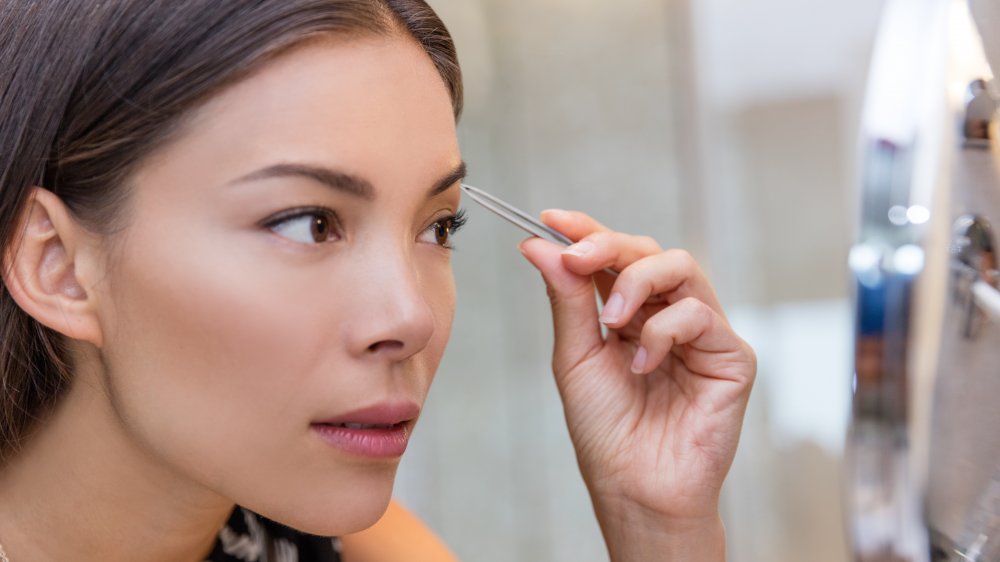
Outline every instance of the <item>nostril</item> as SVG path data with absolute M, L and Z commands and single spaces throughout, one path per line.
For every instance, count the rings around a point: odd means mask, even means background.
M 382 351 L 385 352 L 392 352 L 401 350 L 404 346 L 403 342 L 396 340 L 383 340 L 373 344 L 368 347 L 368 352 L 374 353 Z

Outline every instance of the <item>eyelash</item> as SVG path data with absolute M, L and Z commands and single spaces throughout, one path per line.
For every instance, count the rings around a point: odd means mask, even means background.
M 428 229 L 432 229 L 440 225 L 444 225 L 448 234 L 448 239 L 444 244 L 438 243 L 441 247 L 453 250 L 454 246 L 451 244 L 450 239 L 452 237 L 467 224 L 468 218 L 465 209 L 461 209 L 455 214 L 445 217 L 434 222 Z
M 333 210 L 322 207 L 306 207 L 285 211 L 269 218 L 262 222 L 262 226 L 277 233 L 278 227 L 306 217 L 315 217 L 326 221 L 330 236 L 339 239 L 340 223 L 336 214 Z M 449 249 L 455 249 L 449 239 L 456 234 L 467 222 L 466 210 L 462 209 L 457 213 L 437 220 L 424 230 L 421 234 L 441 226 L 445 227 L 447 239 L 444 243 L 438 242 L 438 246 Z M 323 243 L 329 240 L 321 240 L 313 243 Z

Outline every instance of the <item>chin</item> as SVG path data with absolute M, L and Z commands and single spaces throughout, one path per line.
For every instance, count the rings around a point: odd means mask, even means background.
M 305 533 L 322 536 L 340 536 L 364 530 L 375 524 L 386 511 L 391 500 L 395 473 L 395 466 L 391 471 L 381 470 L 368 472 L 357 478 L 344 479 L 327 485 L 325 491 L 323 485 L 311 490 L 296 490 L 297 502 L 284 502 L 279 506 L 262 506 L 259 510 L 250 505 L 240 504 L 270 519 Z

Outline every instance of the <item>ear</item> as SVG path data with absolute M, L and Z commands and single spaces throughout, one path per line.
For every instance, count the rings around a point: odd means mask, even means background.
M 79 278 L 79 271 L 94 271 L 95 246 L 91 235 L 76 220 L 57 196 L 46 190 L 35 187 L 23 212 L 13 242 L 3 257 L 3 281 L 15 302 L 26 312 L 43 325 L 73 339 L 88 342 L 100 347 L 103 343 L 94 297 L 84 288 L 90 286 Z

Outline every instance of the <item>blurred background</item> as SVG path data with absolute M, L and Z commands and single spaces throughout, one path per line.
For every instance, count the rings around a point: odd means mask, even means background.
M 584 210 L 616 230 L 653 235 L 664 246 L 691 250 L 710 274 L 735 327 L 759 354 L 759 371 L 740 447 L 722 499 L 731 562 L 802 560 L 840 562 L 848 560 L 840 484 L 852 365 L 847 251 L 853 238 L 858 128 L 866 73 L 882 2 L 875 0 L 845 0 L 825 3 L 778 0 L 430 0 L 455 37 L 466 80 L 466 108 L 459 129 L 470 182 L 530 211 L 556 207 Z M 458 239 L 454 262 L 460 298 L 453 336 L 421 422 L 400 469 L 397 497 L 427 520 L 464 561 L 602 562 L 607 556 L 577 467 L 549 366 L 552 335 L 542 280 L 515 249 L 523 235 L 493 216 L 470 205 L 470 224 Z

